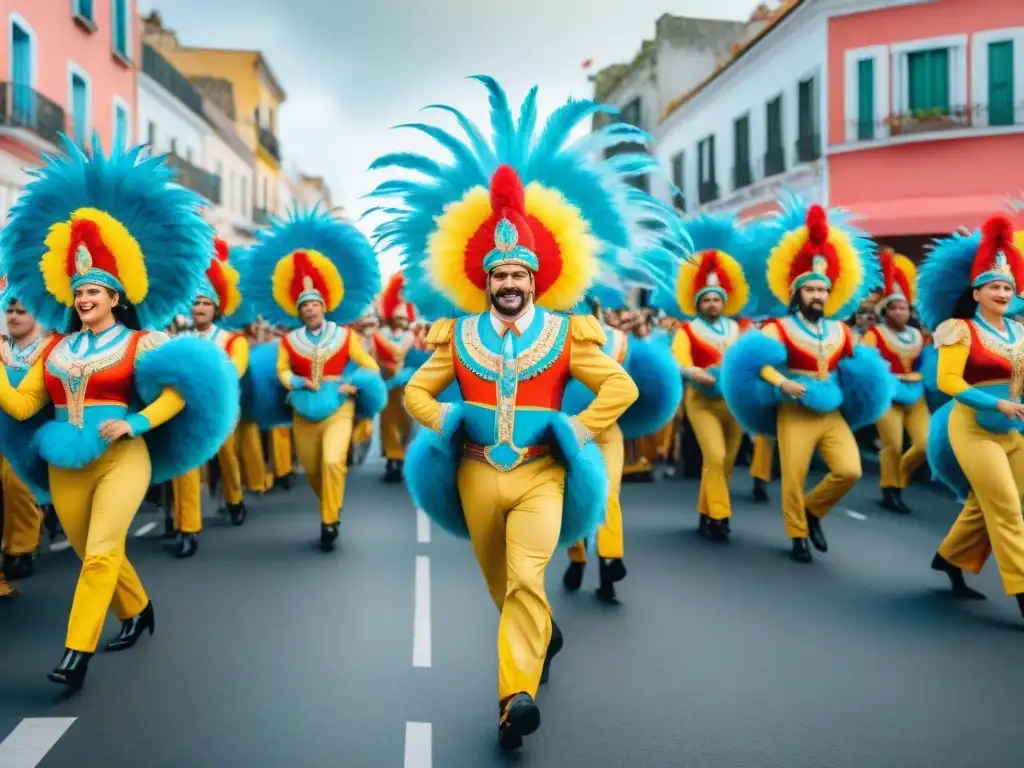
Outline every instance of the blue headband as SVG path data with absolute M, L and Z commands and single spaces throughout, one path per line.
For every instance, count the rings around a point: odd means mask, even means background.
M 698 306 L 703 296 L 710 293 L 718 294 L 723 301 L 727 301 L 727 293 L 719 286 L 706 286 L 696 293 L 694 303 Z
M 318 301 L 326 307 L 326 301 L 320 292 L 315 289 L 307 289 L 300 293 L 296 301 L 296 307 L 300 307 L 304 303 L 310 301 Z
M 499 266 L 512 265 L 521 266 L 528 269 L 532 272 L 537 272 L 539 268 L 539 263 L 536 255 L 527 248 L 518 244 L 519 236 L 515 225 L 506 218 L 502 218 L 496 226 L 494 236 L 495 248 L 491 250 L 483 260 L 484 271 L 488 273 Z
M 988 283 L 995 282 L 1008 282 L 1016 291 L 1016 285 L 1014 277 L 1003 251 L 998 251 L 992 268 L 978 275 L 972 282 L 972 288 L 978 288 Z
M 75 274 L 71 281 L 71 287 L 72 291 L 76 290 L 83 285 L 90 284 L 100 285 L 120 293 L 124 292 L 123 286 L 117 278 L 108 272 L 97 268 L 90 268 L 86 271 Z

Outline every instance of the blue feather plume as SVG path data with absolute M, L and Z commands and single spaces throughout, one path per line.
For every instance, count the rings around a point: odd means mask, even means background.
M 60 136 L 64 155 L 44 155 L 45 165 L 31 174 L 33 178 L 25 187 L 0 235 L 0 249 L 10 288 L 44 327 L 63 331 L 73 311 L 56 300 L 45 287 L 39 267 L 46 250 L 45 241 L 53 224 L 70 221 L 73 211 L 90 206 L 105 212 L 121 223 L 139 245 L 144 257 L 148 283 L 147 296 L 135 306 L 142 328 L 163 330 L 180 311 L 184 296 L 189 303 L 204 276 L 212 252 L 214 232 L 201 216 L 202 198 L 174 182 L 175 174 L 163 156 L 149 157 L 142 146 L 106 156 L 97 138 L 93 140 L 91 160 L 70 139 Z
M 970 286 L 970 274 L 974 258 L 981 241 L 981 231 L 976 231 L 969 236 L 959 235 L 938 239 L 919 268 L 917 278 L 917 307 L 920 318 L 926 327 L 934 329 L 944 321 L 952 317 L 954 309 L 961 296 Z

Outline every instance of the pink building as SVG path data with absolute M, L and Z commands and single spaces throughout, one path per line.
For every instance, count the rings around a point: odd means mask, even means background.
M 107 151 L 117 141 L 129 146 L 135 141 L 136 67 L 141 55 L 137 0 L 0 0 L 0 19 L 4 25 L 0 53 L 0 220 L 4 219 L 27 179 L 22 169 L 39 163 L 39 153 L 55 150 L 58 132 L 63 132 L 81 146 L 88 146 L 95 131 Z
M 958 226 L 977 227 L 989 215 L 1005 207 L 1006 194 L 1024 189 L 1024 3 L 1001 0 L 900 0 L 875 4 L 873 9 L 828 19 L 828 159 L 830 204 L 850 208 L 865 217 L 865 228 L 879 239 L 917 257 L 930 237 L 948 233 Z

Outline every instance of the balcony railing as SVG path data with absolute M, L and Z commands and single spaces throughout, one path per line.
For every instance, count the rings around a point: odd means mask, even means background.
M 753 173 L 749 160 L 744 160 L 739 162 L 732 168 L 733 184 L 734 190 L 738 190 L 749 186 L 753 181 Z
M 807 134 L 798 138 L 795 144 L 797 162 L 804 163 L 809 163 L 817 160 L 822 156 L 820 136 L 816 134 Z
M 945 109 L 919 110 L 915 112 L 893 114 L 876 121 L 865 121 L 855 120 L 850 123 L 856 141 L 865 142 L 896 136 L 939 133 L 952 130 L 979 128 L 1024 126 L 1024 103 L 1005 103 L 984 105 L 956 106 Z
M 785 171 L 785 154 L 781 146 L 770 148 L 764 156 L 764 177 L 766 178 L 784 173 Z
M 281 153 L 278 138 L 269 130 L 261 126 L 259 129 L 259 134 L 258 138 L 260 146 L 279 162 L 281 159 Z
M 712 202 L 718 199 L 719 195 L 719 189 L 717 183 L 712 180 L 710 181 L 701 181 L 698 185 L 698 199 L 700 204 L 704 204 Z
M 181 185 L 203 196 L 213 205 L 221 205 L 221 177 L 194 165 L 187 160 L 175 154 L 167 154 L 167 164 L 176 171 L 176 182 Z
M 24 129 L 55 145 L 59 142 L 58 133 L 65 131 L 67 117 L 62 107 L 28 86 L 6 82 L 0 82 L 0 124 L 15 128 Z
M 201 95 L 188 79 L 169 63 L 165 58 L 149 45 L 143 45 L 143 72 L 153 79 L 196 114 L 202 116 L 203 112 Z
M 261 208 L 253 208 L 253 221 L 257 226 L 264 227 L 270 226 L 271 222 L 271 216 L 268 210 Z

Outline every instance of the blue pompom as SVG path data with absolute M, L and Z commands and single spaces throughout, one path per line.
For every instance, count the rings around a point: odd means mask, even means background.
M 287 403 L 287 390 L 281 385 L 276 368 L 280 342 L 273 342 L 253 346 L 250 353 L 248 370 L 243 381 L 242 398 L 242 419 L 248 422 L 256 423 L 263 431 L 282 426 L 289 426 L 292 422 L 292 412 Z
M 552 431 L 555 442 L 565 461 L 565 491 L 561 529 L 559 539 L 560 545 L 569 545 L 581 539 L 590 537 L 604 521 L 607 509 L 608 482 L 606 466 L 599 448 L 592 440 L 581 448 L 570 420 L 565 414 L 557 414 L 552 420 Z
M 784 365 L 787 359 L 786 349 L 782 342 L 771 338 L 756 330 L 751 330 L 742 335 L 727 351 L 723 359 L 721 373 L 719 380 L 724 398 L 732 414 L 747 432 L 758 435 L 774 436 L 776 432 L 776 417 L 779 398 L 777 390 L 761 378 L 761 370 L 765 365 L 774 367 Z
M 843 395 L 842 413 L 853 432 L 875 423 L 890 409 L 895 387 L 895 378 L 891 375 L 889 367 L 875 348 L 862 346 L 856 346 L 852 356 L 843 359 L 838 365 L 838 376 Z
M 948 437 L 949 418 L 955 402 L 951 400 L 931 415 L 926 451 L 927 459 L 933 475 L 949 488 L 961 503 L 965 501 L 971 489 L 969 483 L 956 458 Z
M 634 440 L 654 434 L 673 419 L 678 410 L 683 391 L 681 373 L 669 350 L 662 345 L 630 342 L 630 356 L 627 362 L 627 371 L 639 390 L 639 397 L 620 418 L 618 422 L 625 440 Z
M 375 371 L 360 367 L 351 362 L 345 371 L 344 380 L 358 389 L 355 395 L 356 407 L 355 419 L 371 419 L 381 412 L 388 402 L 388 389 L 379 371 Z

